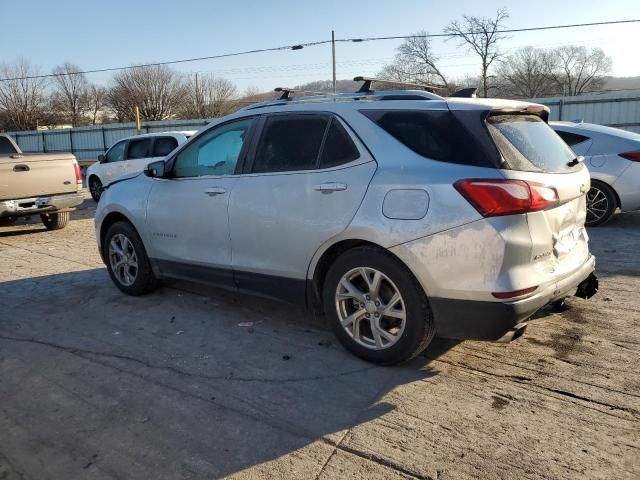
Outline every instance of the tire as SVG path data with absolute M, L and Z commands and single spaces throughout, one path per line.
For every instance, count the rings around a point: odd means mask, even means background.
M 586 226 L 598 226 L 607 223 L 613 216 L 617 207 L 617 197 L 613 189 L 608 185 L 602 182 L 593 179 L 591 183 L 591 188 L 587 194 L 587 217 L 585 223 Z
M 135 296 L 144 295 L 158 288 L 159 282 L 154 274 L 142 241 L 134 227 L 129 222 L 121 221 L 113 224 L 106 233 L 103 246 L 103 254 L 109 274 L 114 284 L 125 294 Z M 117 261 L 123 259 L 111 245 L 115 238 L 115 245 L 125 252 L 128 260 L 121 268 L 116 267 Z M 126 269 L 128 275 L 123 274 Z M 117 268 L 117 274 L 113 269 Z M 137 264 L 135 269 L 133 263 Z M 127 277 L 132 281 L 127 281 Z
M 92 175 L 89 180 L 89 190 L 92 197 L 94 201 L 99 202 L 102 192 L 102 183 L 98 177 Z
M 379 365 L 390 365 L 406 361 L 414 357 L 425 349 L 435 335 L 434 323 L 425 292 L 407 267 L 386 251 L 375 247 L 364 246 L 355 248 L 344 253 L 338 257 L 328 270 L 323 287 L 323 303 L 326 314 L 338 339 L 350 352 L 363 359 Z M 341 282 L 345 278 L 362 293 L 370 292 L 364 304 L 352 297 L 352 291 L 345 288 Z M 376 284 L 377 271 L 383 277 L 378 283 L 379 295 L 371 294 L 376 288 L 367 288 Z M 347 323 L 354 315 L 360 319 L 343 328 L 342 318 Z M 393 303 L 394 289 L 401 298 L 398 303 Z M 374 333 L 374 321 L 379 327 L 377 337 Z M 389 336 L 380 336 L 381 329 L 386 331 Z M 354 334 L 358 322 L 358 342 Z M 394 317 L 404 315 L 404 322 Z M 363 271 L 369 280 L 364 280 Z M 380 341 L 389 343 L 381 346 Z M 388 317 L 385 312 L 394 315 Z
M 69 221 L 70 217 L 70 212 L 55 212 L 53 213 L 45 213 L 40 215 L 42 223 L 43 223 L 47 230 L 58 230 L 66 227 Z

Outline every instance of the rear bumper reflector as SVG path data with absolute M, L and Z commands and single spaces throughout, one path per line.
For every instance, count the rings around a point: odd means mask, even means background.
M 537 289 L 537 285 L 533 287 L 531 287 L 519 290 L 507 292 L 492 292 L 492 294 L 495 298 L 502 299 L 509 299 L 522 296 L 531 293 Z

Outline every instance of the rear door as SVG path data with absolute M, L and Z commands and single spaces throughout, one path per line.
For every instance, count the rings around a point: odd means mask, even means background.
M 586 193 L 589 189 L 590 179 L 589 172 L 583 164 L 576 161 L 576 155 L 541 118 L 535 115 L 511 114 L 492 114 L 487 121 L 488 130 L 510 168 L 501 170 L 502 174 L 507 178 L 535 182 L 552 187 L 558 192 L 559 204 L 553 208 L 527 214 L 529 227 L 533 242 L 532 259 L 549 258 L 545 265 L 555 273 L 559 274 L 572 269 L 583 262 L 588 254 L 587 242 L 588 238 L 584 225 L 586 217 Z
M 377 165 L 366 150 L 358 145 L 339 118 L 326 114 L 287 114 L 267 115 L 252 161 L 232 192 L 229 205 L 230 231 L 232 246 L 232 261 L 238 286 L 242 289 L 261 291 L 269 295 L 295 301 L 304 299 L 304 288 L 307 271 L 312 256 L 323 243 L 346 228 L 359 207 L 368 185 Z

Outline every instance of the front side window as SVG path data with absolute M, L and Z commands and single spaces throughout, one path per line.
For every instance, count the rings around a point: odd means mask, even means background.
M 166 156 L 178 146 L 177 140 L 173 137 L 156 137 L 154 143 L 152 156 L 155 157 Z
M 253 166 L 253 172 L 272 172 L 305 170 L 316 168 L 318 157 L 329 118 L 325 115 L 300 115 L 288 114 L 286 115 L 275 115 L 267 119 L 260 141 Z
M 209 175 L 233 175 L 244 145 L 248 137 L 249 129 L 255 120 L 247 118 L 222 125 L 204 133 L 177 155 L 173 171 L 173 177 L 195 177 Z
M 127 159 L 136 159 L 147 158 L 151 155 L 149 155 L 150 144 L 151 142 L 149 138 L 144 139 L 130 140 L 128 150 Z
M 13 154 L 17 153 L 17 152 L 13 145 L 9 140 L 9 139 L 3 136 L 0 136 L 0 154 Z
M 111 162 L 118 162 L 124 160 L 124 156 L 125 150 L 127 144 L 127 140 L 120 142 L 116 144 L 107 152 L 106 157 L 106 161 L 110 163 Z

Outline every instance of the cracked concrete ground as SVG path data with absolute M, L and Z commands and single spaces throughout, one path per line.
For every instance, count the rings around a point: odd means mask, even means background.
M 266 300 L 175 282 L 144 298 L 125 297 L 112 285 L 96 251 L 92 217 L 95 204 L 87 200 L 64 231 L 47 232 L 34 221 L 0 229 L 0 479 L 169 478 L 427 478 L 432 479 L 499 478 L 511 479 L 632 478 L 640 477 L 640 297 L 640 214 L 619 215 L 607 226 L 590 230 L 601 283 L 599 295 L 588 301 L 571 298 L 569 311 L 536 317 L 523 337 L 509 344 L 436 341 L 423 355 L 405 366 L 376 368 L 345 353 L 319 320 L 296 308 Z

